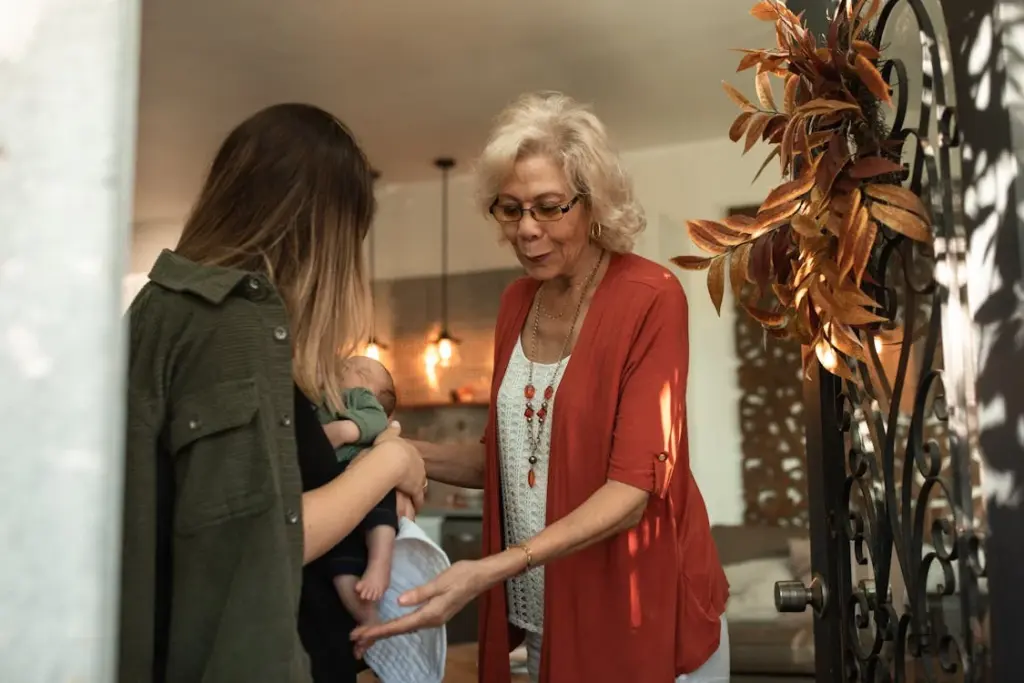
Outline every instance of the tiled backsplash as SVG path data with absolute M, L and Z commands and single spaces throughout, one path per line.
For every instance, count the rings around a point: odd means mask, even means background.
M 452 393 L 459 392 L 464 402 L 484 403 L 488 401 L 493 361 L 493 335 L 501 294 L 507 285 L 523 274 L 519 268 L 449 276 L 448 284 L 448 331 L 459 341 L 457 362 L 450 368 L 437 368 L 436 382 L 431 382 L 425 369 L 424 355 L 428 345 L 439 333 L 442 313 L 441 296 L 441 281 L 439 277 L 412 278 L 377 282 L 374 289 L 376 312 L 376 336 L 388 347 L 382 359 L 394 375 L 400 407 L 446 404 L 453 402 Z

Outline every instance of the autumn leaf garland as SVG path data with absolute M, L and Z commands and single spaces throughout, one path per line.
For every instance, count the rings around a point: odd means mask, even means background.
M 756 105 L 729 83 L 723 83 L 726 93 L 742 109 L 728 130 L 731 141 L 743 143 L 744 154 L 762 140 L 773 146 L 757 175 L 777 158 L 786 181 L 771 191 L 754 216 L 734 215 L 722 220 L 691 220 L 686 223 L 691 242 L 710 256 L 679 256 L 672 260 L 679 268 L 707 271 L 707 286 L 712 302 L 720 313 L 727 281 L 740 305 L 773 336 L 796 339 L 806 347 L 805 362 L 815 356 L 833 373 L 851 377 L 843 358 L 865 360 L 865 329 L 883 322 L 878 303 L 861 288 L 880 231 L 887 229 L 917 242 L 930 240 L 930 220 L 921 199 L 900 184 L 903 174 L 898 147 L 894 149 L 877 120 L 879 103 L 892 104 L 888 85 L 877 66 L 881 53 L 868 38 L 870 22 L 880 9 L 880 0 L 847 0 L 831 20 L 826 46 L 820 46 L 801 20 L 779 0 L 762 0 L 750 12 L 757 19 L 775 22 L 777 45 L 774 49 L 743 50 L 737 71 L 755 68 Z M 771 79 L 782 80 L 782 97 L 777 102 Z

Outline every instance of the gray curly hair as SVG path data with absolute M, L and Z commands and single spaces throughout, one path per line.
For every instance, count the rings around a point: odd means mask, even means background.
M 485 213 L 489 211 L 502 185 L 510 176 L 517 161 L 530 156 L 543 155 L 560 164 L 571 189 L 582 198 L 590 212 L 594 226 L 592 237 L 601 247 L 613 252 L 631 252 L 639 235 L 647 225 L 644 210 L 635 198 L 631 179 L 622 167 L 618 154 L 611 147 L 604 125 L 589 109 L 563 94 L 555 92 L 525 94 L 505 109 L 500 115 L 476 166 L 479 205 Z

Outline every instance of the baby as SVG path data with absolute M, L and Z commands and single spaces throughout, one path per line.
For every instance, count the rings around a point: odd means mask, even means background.
M 377 620 L 377 604 L 389 585 L 393 551 L 397 530 L 396 492 L 392 490 L 367 516 L 356 530 L 340 543 L 333 560 L 334 584 L 345 607 L 361 625 Z M 320 407 L 319 416 L 343 470 L 363 450 L 372 445 L 375 439 L 388 425 L 396 404 L 396 394 L 392 376 L 382 364 L 366 356 L 354 356 L 343 361 L 340 368 L 344 411 L 336 415 L 327 407 Z

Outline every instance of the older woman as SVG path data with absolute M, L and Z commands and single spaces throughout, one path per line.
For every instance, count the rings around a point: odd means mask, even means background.
M 374 639 L 445 622 L 473 598 L 481 594 L 480 681 L 509 682 L 508 651 L 525 635 L 531 677 L 544 683 L 727 681 L 728 647 L 722 616 L 728 588 L 711 536 L 705 505 L 690 470 L 685 418 L 685 395 L 688 357 L 687 304 L 678 280 L 664 267 L 629 253 L 646 220 L 600 122 L 564 95 L 526 96 L 503 113 L 480 162 L 483 207 L 495 218 L 528 274 L 505 291 L 498 316 L 490 419 L 481 446 L 420 445 L 430 478 L 485 490 L 484 560 L 459 563 L 430 583 L 404 596 L 403 603 L 422 607 L 400 620 L 354 632 L 363 648 Z

